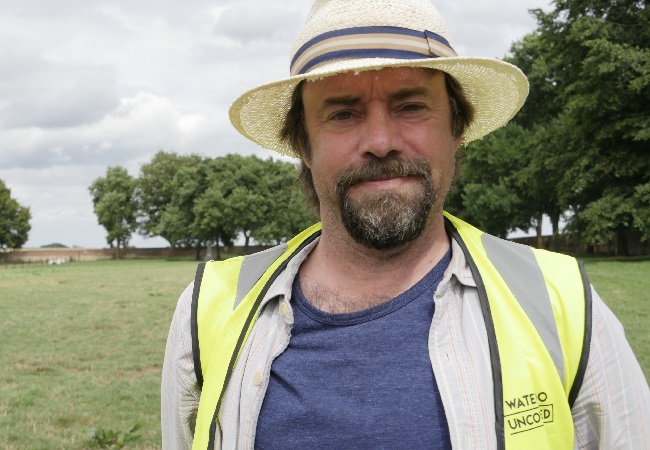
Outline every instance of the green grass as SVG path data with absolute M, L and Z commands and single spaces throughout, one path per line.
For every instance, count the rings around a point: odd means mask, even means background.
M 0 270 L 0 428 L 0 449 L 74 449 L 91 448 L 88 432 L 92 427 L 118 431 L 127 431 L 141 422 L 140 438 L 127 448 L 160 448 L 159 385 L 164 348 L 169 325 L 178 296 L 193 278 L 197 263 L 189 261 L 130 260 L 80 263 L 53 266 Z
M 193 261 L 129 260 L 74 263 L 63 265 L 0 270 L 0 449 L 79 449 L 94 448 L 87 433 L 90 428 L 127 432 L 140 422 L 139 439 L 128 445 L 129 449 L 160 449 L 159 391 L 161 367 L 168 328 L 178 296 L 193 278 L 196 265 Z M 650 261 L 587 261 L 587 270 L 596 288 L 625 326 L 628 338 L 640 361 L 646 376 L 650 376 L 650 335 L 647 331 L 650 313 Z
M 646 258 L 603 260 L 586 261 L 586 270 L 592 283 L 601 297 L 615 314 L 624 326 L 627 338 L 634 351 L 647 379 L 650 380 L 650 334 L 648 330 L 650 326 L 650 260 Z

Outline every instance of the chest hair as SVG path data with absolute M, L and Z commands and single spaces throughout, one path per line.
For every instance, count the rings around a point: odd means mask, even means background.
M 309 279 L 301 279 L 301 289 L 307 300 L 316 308 L 324 312 L 340 314 L 345 313 L 351 313 L 366 310 L 385 303 L 394 297 L 384 293 L 371 291 L 367 294 L 359 296 L 355 295 L 349 295 L 339 289 L 333 289 Z

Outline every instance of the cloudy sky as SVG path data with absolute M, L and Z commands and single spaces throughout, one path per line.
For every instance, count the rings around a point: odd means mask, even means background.
M 105 230 L 96 221 L 87 187 L 110 166 L 125 166 L 133 176 L 138 176 L 140 164 L 148 162 L 158 150 L 204 154 L 211 157 L 236 152 L 267 157 L 273 154 L 240 137 L 231 127 L 226 114 L 230 103 L 242 92 L 264 82 L 286 77 L 291 43 L 311 4 L 306 0 L 19 0 L 0 0 L 0 176 L 20 203 L 31 208 L 32 228 L 26 247 L 36 247 L 56 242 L 84 247 L 106 247 Z M 528 9 L 550 9 L 548 0 L 433 0 L 447 21 L 457 52 L 462 55 L 504 57 L 512 43 L 534 29 L 536 24 Z M 140 247 L 167 246 L 162 238 L 146 239 L 135 235 L 132 244 Z

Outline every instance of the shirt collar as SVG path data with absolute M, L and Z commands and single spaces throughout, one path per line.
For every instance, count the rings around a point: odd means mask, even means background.
M 321 237 L 317 237 L 290 260 L 285 270 L 281 273 L 279 275 L 273 283 L 264 298 L 261 306 L 263 306 L 270 300 L 277 297 L 291 298 L 292 284 L 301 264 L 303 263 L 307 256 L 316 245 Z
M 263 306 L 271 300 L 277 297 L 287 298 L 291 298 L 291 294 L 293 281 L 301 265 L 321 238 L 318 237 L 298 253 L 289 263 L 286 268 L 276 279 L 265 296 L 261 306 Z M 452 237 L 451 242 L 452 250 L 451 261 L 440 283 L 438 290 L 443 290 L 447 288 L 449 283 L 453 278 L 461 284 L 472 287 L 476 287 L 476 283 L 472 275 L 467 259 L 458 243 Z
M 452 258 L 445 275 L 445 279 L 449 279 L 453 276 L 462 284 L 467 286 L 476 287 L 476 282 L 472 274 L 467 258 L 458 242 L 453 238 L 451 239 L 452 251 Z

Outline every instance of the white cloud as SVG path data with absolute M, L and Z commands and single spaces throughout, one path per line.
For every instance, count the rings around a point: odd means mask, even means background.
M 512 43 L 534 29 L 536 25 L 535 18 L 527 11 L 531 9 L 548 9 L 549 0 L 503 0 L 498 2 L 472 1 L 467 0 L 452 2 L 434 2 L 447 22 L 457 52 L 462 55 L 503 58 L 509 50 Z
M 18 167 L 45 167 L 49 165 L 75 162 L 86 164 L 119 164 L 143 153 L 149 154 L 164 143 L 171 148 L 178 148 L 185 137 L 179 123 L 182 115 L 170 100 L 144 91 L 130 98 L 122 99 L 117 107 L 105 115 L 101 120 L 88 125 L 59 128 L 40 128 L 35 126 L 5 130 L 0 135 L 0 148 L 13 150 L 0 152 L 0 165 L 5 168 Z
M 6 128 L 38 127 L 43 128 L 72 127 L 96 122 L 117 105 L 119 101 L 115 91 L 115 76 L 110 70 L 95 68 L 54 67 L 45 63 L 37 73 L 26 73 L 21 86 L 29 90 L 17 98 L 11 99 L 11 93 L 5 97 L 5 105 L 0 112 L 0 122 Z
M 190 134 L 198 129 L 206 123 L 207 119 L 203 115 L 195 114 L 189 114 L 178 117 L 178 126 L 181 131 L 185 134 Z
M 241 1 L 234 4 L 221 12 L 215 26 L 216 33 L 229 37 L 246 44 L 256 41 L 262 41 L 277 40 L 291 42 L 298 30 L 301 22 L 301 11 L 280 6 L 280 3 L 270 2 Z

